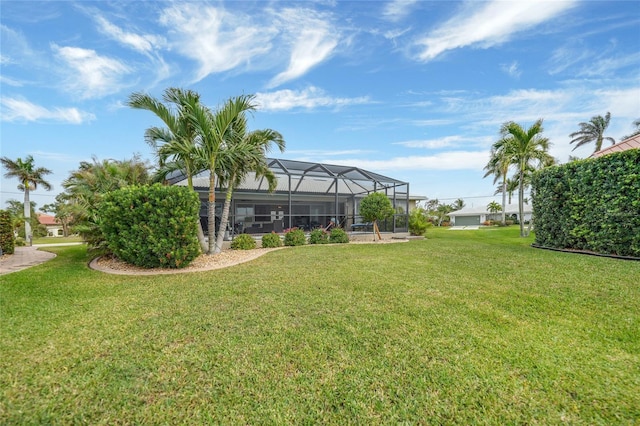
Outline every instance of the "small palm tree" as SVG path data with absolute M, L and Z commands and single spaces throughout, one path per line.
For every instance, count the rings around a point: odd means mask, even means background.
M 505 213 L 506 205 L 507 181 L 508 183 L 507 175 L 512 164 L 512 159 L 505 150 L 507 145 L 501 140 L 493 144 L 489 161 L 485 167 L 486 172 L 484 176 L 485 177 L 492 175 L 494 176 L 494 184 L 500 181 L 500 189 L 495 193 L 502 192 L 502 224 L 506 225 L 506 218 Z
M 7 157 L 0 158 L 0 161 L 7 171 L 4 176 L 7 178 L 17 177 L 20 182 L 18 189 L 24 191 L 24 200 L 25 236 L 29 245 L 31 245 L 32 239 L 32 234 L 30 222 L 31 205 L 29 195 L 31 190 L 37 189 L 38 185 L 42 186 L 45 190 L 52 190 L 51 184 L 42 177 L 53 172 L 45 167 L 35 167 L 33 158 L 30 154 L 24 161 L 19 157 L 15 162 Z
M 452 203 L 451 208 L 452 206 L 453 211 L 455 211 L 463 209 L 465 207 L 465 203 L 463 199 L 460 198 L 456 200 Z
M 495 201 L 491 201 L 487 206 L 487 210 L 492 214 L 493 214 L 495 218 L 495 214 L 501 211 L 503 212 L 503 216 L 504 216 L 504 212 L 503 209 L 500 204 Z
M 224 238 L 224 231 L 227 227 L 232 196 L 234 190 L 250 172 L 254 172 L 257 178 L 263 177 L 267 180 L 270 192 L 276 189 L 277 179 L 266 163 L 266 154 L 274 143 L 282 153 L 285 148 L 285 142 L 281 134 L 271 129 L 256 130 L 251 132 L 247 132 L 247 121 L 245 115 L 241 113 L 233 125 L 233 129 L 230 133 L 220 157 L 220 167 L 218 173 L 221 188 L 227 186 L 226 194 L 214 253 L 219 253 L 222 249 L 222 245 Z
M 570 144 L 576 143 L 576 146 L 572 149 L 574 150 L 583 145 L 595 142 L 595 147 L 594 152 L 600 151 L 604 140 L 609 140 L 611 144 L 615 144 L 615 140 L 610 137 L 605 137 L 604 134 L 609 124 L 611 116 L 609 112 L 607 112 L 604 117 L 598 115 L 591 118 L 590 122 L 585 122 L 579 123 L 580 130 L 570 134 L 569 137 L 573 138 L 570 142 Z
M 214 254 L 216 237 L 215 228 L 215 197 L 216 175 L 221 168 L 221 157 L 228 139 L 232 136 L 234 122 L 245 112 L 255 110 L 254 95 L 242 95 L 227 100 L 220 109 L 214 112 L 198 102 L 191 101 L 185 106 L 196 130 L 199 142 L 196 152 L 197 157 L 206 167 L 209 172 L 208 215 L 208 245 L 207 254 Z
M 549 144 L 549 140 L 542 136 L 543 128 L 542 124 L 543 120 L 539 119 L 530 127 L 526 129 L 514 122 L 507 122 L 503 124 L 500 131 L 502 138 L 493 145 L 496 150 L 502 150 L 511 163 L 517 167 L 519 187 L 519 210 L 520 236 L 525 237 L 523 214 L 524 208 L 524 189 L 529 171 L 539 167 L 545 167 L 554 163 L 553 157 L 548 154 Z

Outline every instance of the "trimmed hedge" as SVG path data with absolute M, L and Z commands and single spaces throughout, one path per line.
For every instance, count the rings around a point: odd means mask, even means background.
M 337 244 L 347 243 L 349 242 L 349 238 L 347 233 L 341 228 L 333 228 L 330 233 L 329 240 L 330 243 Z
M 541 170 L 534 175 L 532 180 L 533 198 L 533 209 L 535 220 L 535 244 L 543 247 L 591 251 L 597 253 L 622 256 L 640 257 L 640 150 L 632 149 L 598 158 L 583 160 Z
M 11 216 L 9 212 L 5 210 L 0 210 L 0 245 L 3 254 L 13 254 L 15 250 L 14 241 L 14 234 L 12 225 Z
M 197 223 L 200 204 L 197 194 L 189 188 L 156 184 L 151 186 L 130 186 L 106 194 L 99 208 L 99 224 L 109 249 L 120 259 L 131 264 L 147 268 L 161 267 L 168 268 L 180 268 L 186 266 L 199 255 L 200 251 L 197 236 Z

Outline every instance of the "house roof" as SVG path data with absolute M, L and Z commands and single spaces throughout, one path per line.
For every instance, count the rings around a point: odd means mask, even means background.
M 55 217 L 50 215 L 44 214 L 38 214 L 38 219 L 39 223 L 46 226 L 59 225 L 59 223 Z
M 640 134 L 637 134 L 626 139 L 618 143 L 606 148 L 596 152 L 591 155 L 591 157 L 598 157 L 616 152 L 624 151 L 630 149 L 640 149 Z
M 489 212 L 486 205 L 479 205 L 481 206 L 470 207 L 466 207 L 460 210 L 455 211 L 448 214 L 450 216 L 472 216 L 484 214 L 494 214 Z M 519 214 L 519 209 L 518 204 L 507 204 L 505 207 L 505 214 Z M 528 214 L 532 213 L 532 206 L 528 204 L 524 204 L 523 214 Z M 499 215 L 502 212 L 498 212 Z
M 408 183 L 356 167 L 280 159 L 268 158 L 267 163 L 272 172 L 276 175 L 278 183 L 275 192 L 292 190 L 299 193 L 332 195 L 336 193 L 341 194 L 356 195 L 361 194 L 365 195 L 371 192 L 394 188 L 395 192 L 407 195 Z M 253 192 L 258 191 L 266 191 L 269 183 L 263 178 L 256 178 L 255 174 L 249 174 L 236 190 Z M 193 176 L 193 185 L 197 188 L 209 188 L 209 171 L 203 171 Z M 169 183 L 179 185 L 186 185 L 186 177 L 181 173 L 177 173 L 169 178 Z

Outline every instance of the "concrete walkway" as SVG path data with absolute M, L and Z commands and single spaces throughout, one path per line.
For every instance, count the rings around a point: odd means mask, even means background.
M 35 245 L 31 247 L 15 247 L 15 251 L 13 255 L 5 256 L 0 261 L 0 275 L 8 274 L 14 272 L 38 265 L 56 257 L 54 253 L 38 250 L 39 247 L 63 246 L 72 245 L 78 245 L 83 243 L 61 243 L 59 244 L 51 244 Z

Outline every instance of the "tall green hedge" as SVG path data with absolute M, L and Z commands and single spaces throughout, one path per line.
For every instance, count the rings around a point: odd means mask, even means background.
M 533 201 L 533 209 L 535 221 L 535 244 L 545 247 L 582 250 L 614 255 L 640 257 L 640 149 L 633 149 L 596 158 L 583 160 L 545 169 L 536 173 L 532 179 Z
M 106 194 L 100 206 L 99 215 L 100 228 L 110 249 L 118 258 L 131 264 L 147 268 L 159 267 L 178 268 L 186 266 L 199 255 L 199 246 L 197 238 L 197 223 L 200 204 L 197 193 L 185 187 L 155 185 L 149 186 L 130 186 Z
M 2 249 L 2 253 L 7 254 L 13 254 L 15 249 L 14 248 L 14 236 L 11 218 L 11 216 L 9 212 L 5 210 L 0 210 L 0 246 Z

